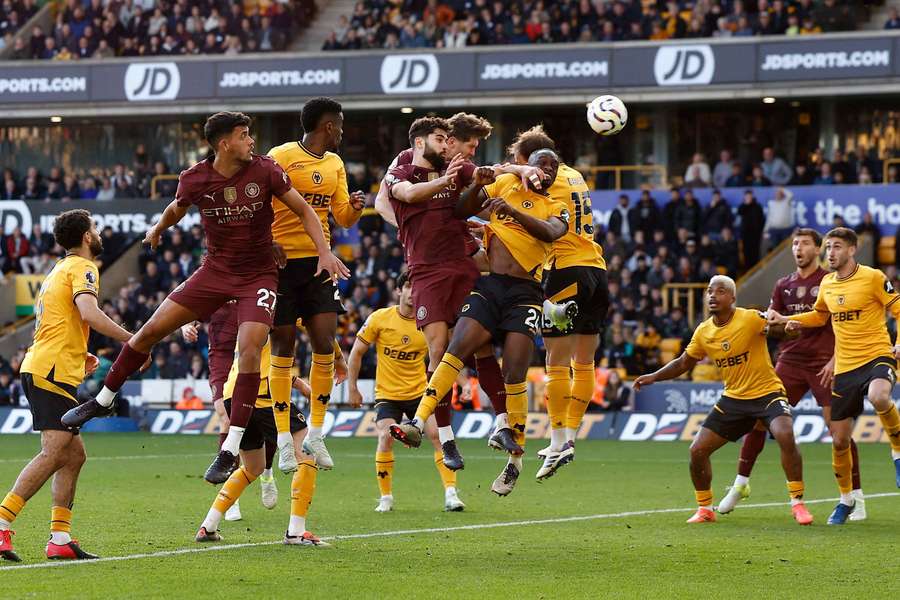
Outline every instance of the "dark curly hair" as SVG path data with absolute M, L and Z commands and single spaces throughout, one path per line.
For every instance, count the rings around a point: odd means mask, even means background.
M 231 133 L 236 127 L 243 126 L 250 127 L 252 120 L 249 116 L 239 112 L 230 112 L 226 111 L 211 115 L 207 120 L 204 126 L 204 137 L 211 147 L 215 148 L 220 140 Z
M 301 124 L 305 133 L 309 133 L 313 131 L 318 127 L 323 116 L 329 114 L 333 114 L 337 115 L 342 113 L 342 106 L 339 102 L 327 97 L 319 97 L 308 100 L 304 105 L 301 111 Z
M 56 241 L 62 247 L 67 250 L 77 247 L 81 245 L 84 234 L 90 231 L 93 224 L 93 220 L 89 211 L 82 209 L 74 209 L 61 213 L 56 217 L 53 228 L 53 234 Z

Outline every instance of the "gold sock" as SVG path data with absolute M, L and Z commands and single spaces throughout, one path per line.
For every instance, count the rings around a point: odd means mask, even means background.
M 463 362 L 448 352 L 445 353 L 430 379 L 416 413 L 416 417 L 424 423 L 433 414 L 438 403 L 452 387 L 463 367 Z
M 312 500 L 315 489 L 317 474 L 317 468 L 313 459 L 306 459 L 301 461 L 298 468 L 293 477 L 291 487 L 291 515 L 305 518 Z
M 72 512 L 69 508 L 60 506 L 52 506 L 51 515 L 50 532 L 59 532 L 70 533 L 71 531 Z
M 572 362 L 572 375 L 571 399 L 568 405 L 566 427 L 578 431 L 581 423 L 593 396 L 595 383 L 594 364 L 590 363 L 584 364 Z
M 712 503 L 713 496 L 711 490 L 707 489 L 708 490 L 695 490 L 695 494 L 696 500 L 698 505 L 702 507 L 710 507 Z
M 392 480 L 395 462 L 393 450 L 386 452 L 376 452 L 375 459 L 376 472 L 379 488 L 382 496 L 392 495 Z
M 0 519 L 4 520 L 11 523 L 15 520 L 18 514 L 26 504 L 25 500 L 13 492 L 9 492 L 0 505 Z
M 570 370 L 568 366 L 549 365 L 546 369 L 546 387 L 548 415 L 552 429 L 564 429 L 567 425 L 567 411 L 569 405 L 572 385 L 570 379 Z
M 456 472 L 449 469 L 443 464 L 443 453 L 440 451 L 434 451 L 434 460 L 436 468 L 439 474 L 445 489 L 449 487 L 456 487 L 457 480 L 457 476 Z
M 213 505 L 213 508 L 223 514 L 236 502 L 246 487 L 257 478 L 251 475 L 241 465 L 228 479 L 220 490 Z
M 890 407 L 885 412 L 877 412 L 883 428 L 886 432 L 891 446 L 894 451 L 900 452 L 900 415 L 896 406 L 892 402 Z
M 269 386 L 273 404 L 273 410 L 277 433 L 290 433 L 290 406 L 293 358 L 272 355 L 269 373 Z
M 515 441 L 524 448 L 525 444 L 525 434 L 527 414 L 527 382 L 521 382 L 519 383 L 506 383 L 505 386 L 507 397 L 507 408 L 509 424 L 513 430 L 515 437 Z
M 786 484 L 788 489 L 789 497 L 793 500 L 802 500 L 804 493 L 805 487 L 803 481 L 788 481 Z
M 318 428 L 323 427 L 328 403 L 333 386 L 334 364 L 334 352 L 327 354 L 312 354 L 312 363 L 309 381 L 311 390 L 310 409 L 310 426 Z
M 852 490 L 852 453 L 849 447 L 841 451 L 836 450 L 832 446 L 832 465 L 839 489 L 842 494 L 849 494 Z

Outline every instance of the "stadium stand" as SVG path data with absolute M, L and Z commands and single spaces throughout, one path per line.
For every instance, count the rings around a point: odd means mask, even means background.
M 340 18 L 333 32 L 323 44 L 322 50 L 351 50 L 367 48 L 412 48 L 421 47 L 454 48 L 485 45 L 675 39 L 769 35 L 806 35 L 826 32 L 854 30 L 867 12 L 868 2 L 827 0 L 774 0 L 755 3 L 738 0 L 659 1 L 637 0 L 608 2 L 584 0 L 543 0 L 529 1 L 507 0 L 429 0 L 413 2 L 386 2 L 382 0 L 365 0 L 356 3 L 353 13 Z

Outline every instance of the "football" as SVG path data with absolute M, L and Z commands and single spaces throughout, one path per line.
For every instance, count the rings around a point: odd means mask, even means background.
M 628 114 L 626 106 L 618 97 L 610 95 L 602 95 L 590 102 L 587 107 L 587 121 L 591 128 L 597 133 L 604 136 L 614 135 L 622 131 L 627 122 Z

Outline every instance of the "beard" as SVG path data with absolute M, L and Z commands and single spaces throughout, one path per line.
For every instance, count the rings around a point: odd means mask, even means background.
M 439 171 L 443 170 L 445 163 L 445 158 L 431 147 L 426 144 L 422 157 L 429 161 L 435 170 Z
M 96 257 L 100 255 L 103 251 L 102 239 L 92 240 L 89 246 L 89 249 L 91 253 L 92 257 Z

